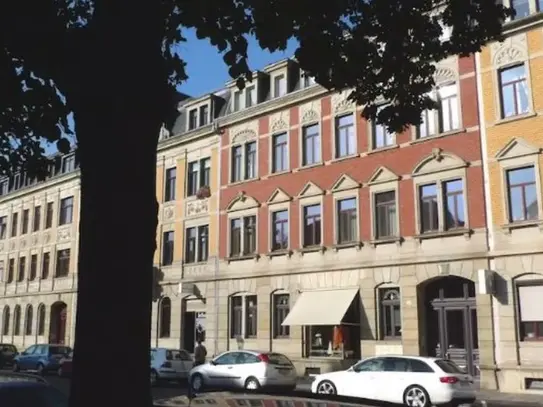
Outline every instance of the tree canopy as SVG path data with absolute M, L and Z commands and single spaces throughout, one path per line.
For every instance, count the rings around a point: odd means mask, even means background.
M 288 0 L 21 0 L 0 2 L 0 132 L 0 175 L 22 170 L 43 177 L 46 163 L 41 141 L 55 142 L 62 153 L 69 149 L 67 114 L 73 111 L 81 164 L 81 206 L 77 311 L 72 406 L 90 405 L 144 407 L 150 406 L 149 373 L 150 316 L 153 285 L 153 256 L 156 246 L 157 209 L 156 196 L 156 147 L 161 123 L 171 118 L 176 86 L 187 79 L 183 57 L 178 52 L 185 28 L 195 28 L 198 38 L 208 38 L 221 54 L 231 76 L 242 86 L 252 78 L 247 53 L 249 36 L 255 36 L 262 48 L 272 51 L 284 49 L 290 37 L 300 42 L 295 55 L 303 70 L 329 90 L 352 89 L 351 98 L 365 107 L 362 115 L 397 130 L 420 122 L 422 111 L 435 105 L 427 94 L 434 86 L 434 63 L 455 54 L 466 55 L 477 51 L 489 41 L 501 38 L 503 20 L 513 13 L 497 2 L 485 0 L 341 0 L 330 1 Z M 443 42 L 440 37 L 444 26 L 452 28 L 452 36 Z M 115 369 L 103 368 L 109 363 L 121 363 L 123 376 Z M 389 102 L 385 109 L 376 109 L 384 101 Z M 112 361 L 111 350 L 118 358 Z

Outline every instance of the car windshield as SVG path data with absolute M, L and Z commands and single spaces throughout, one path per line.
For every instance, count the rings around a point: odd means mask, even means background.
M 0 345 L 0 351 L 5 352 L 10 352 L 14 353 L 16 352 L 16 348 L 14 345 L 8 344 L 4 344 Z
M 67 347 L 59 346 L 51 346 L 50 349 L 50 354 L 55 355 L 66 355 L 70 353 L 71 349 Z
M 268 364 L 275 365 L 291 366 L 292 362 L 284 355 L 277 353 L 268 353 L 267 356 L 269 360 Z
M 465 374 L 466 372 L 458 366 L 455 362 L 448 360 L 436 360 L 435 362 L 438 367 L 446 373 L 455 374 Z

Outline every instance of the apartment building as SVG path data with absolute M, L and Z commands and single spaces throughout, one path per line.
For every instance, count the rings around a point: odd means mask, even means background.
M 57 157 L 51 167 L 49 180 L 39 183 L 21 173 L 0 181 L 0 306 L 2 318 L 0 333 L 0 342 L 12 343 L 21 348 L 37 343 L 72 343 L 75 319 L 77 278 L 76 271 L 78 243 L 78 213 L 80 190 L 79 172 L 75 154 Z
M 485 163 L 490 266 L 494 285 L 492 300 L 492 320 L 482 321 L 486 329 L 492 329 L 495 345 L 495 360 L 487 366 L 486 386 L 509 391 L 540 389 L 543 382 L 543 244 L 542 224 L 543 212 L 541 187 L 543 136 L 543 28 L 542 1 L 520 1 L 506 0 L 505 4 L 515 8 L 517 12 L 515 19 L 507 24 L 505 42 L 490 44 L 477 55 L 480 115 Z
M 348 365 L 361 357 L 389 353 L 435 355 L 453 357 L 478 376 L 480 367 L 493 362 L 494 342 L 485 330 L 492 313 L 490 296 L 479 289 L 479 270 L 488 269 L 482 161 L 478 115 L 475 58 L 454 58 L 438 63 L 434 94 L 440 105 L 439 111 L 424 112 L 424 124 L 399 134 L 390 134 L 385 127 L 361 119 L 360 108 L 347 101 L 348 91 L 331 94 L 303 79 L 289 60 L 265 68 L 243 92 L 231 87 L 232 97 L 245 100 L 251 92 L 269 95 L 254 107 L 236 104 L 237 112 L 224 120 L 221 138 L 219 248 L 220 258 L 218 332 L 219 349 L 254 348 L 286 352 L 295 362 L 300 372 L 326 371 Z

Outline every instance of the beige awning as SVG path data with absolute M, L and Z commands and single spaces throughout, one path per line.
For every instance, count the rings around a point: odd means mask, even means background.
M 293 308 L 282 323 L 283 326 L 300 325 L 336 325 L 340 324 L 359 289 L 353 288 L 351 289 L 305 291 L 301 293 Z

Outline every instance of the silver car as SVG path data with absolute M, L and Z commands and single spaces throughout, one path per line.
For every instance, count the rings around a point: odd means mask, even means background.
M 245 350 L 229 351 L 223 353 L 206 363 L 195 367 L 189 372 L 189 382 L 194 392 L 201 392 L 205 389 L 230 389 L 235 388 L 255 391 L 261 388 L 274 388 L 288 390 L 294 390 L 297 383 L 297 375 L 296 370 L 289 358 L 282 354 L 270 352 L 262 352 Z

